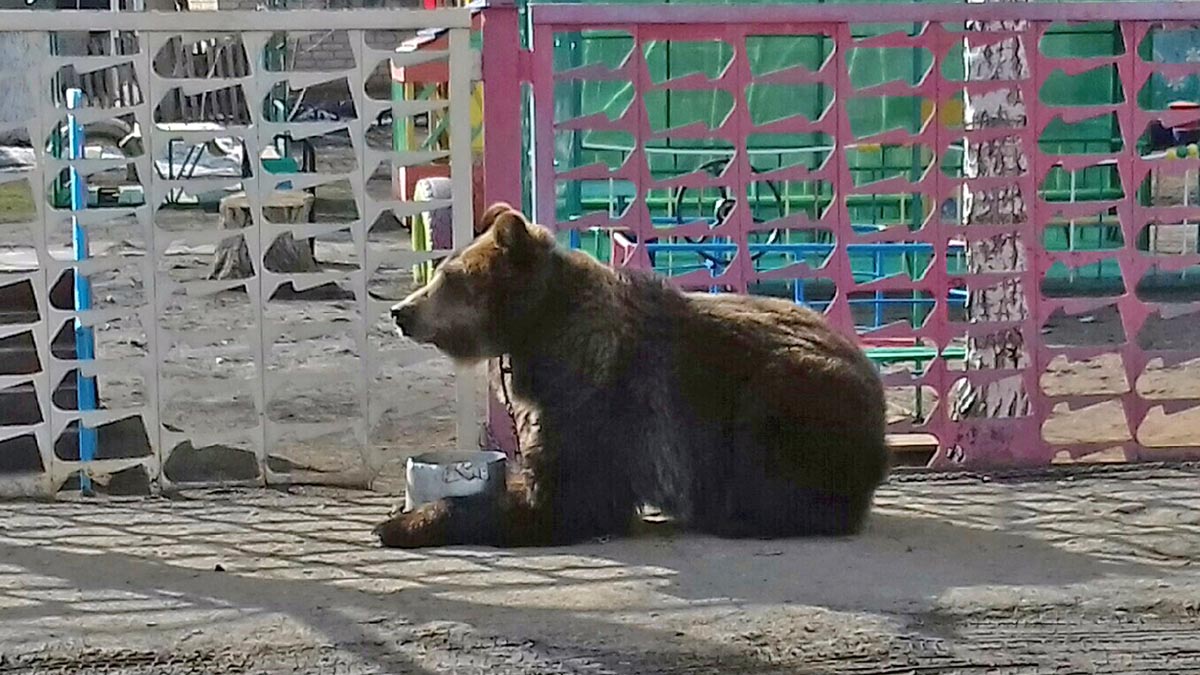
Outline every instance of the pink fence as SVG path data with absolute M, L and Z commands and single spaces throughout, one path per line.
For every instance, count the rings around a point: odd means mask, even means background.
M 884 369 L 895 433 L 925 433 L 938 440 L 931 466 L 1036 466 L 1061 462 L 1136 461 L 1200 456 L 1200 343 L 1192 338 L 1200 305 L 1200 257 L 1197 246 L 1200 108 L 1170 97 L 1200 83 L 1200 63 L 1192 63 L 1191 35 L 1200 35 L 1200 7 L 1187 3 L 996 4 L 957 5 L 801 5 L 733 7 L 554 5 L 532 7 L 532 52 L 517 51 L 517 10 L 504 4 L 488 10 L 485 27 L 486 167 L 488 200 L 520 201 L 523 185 L 518 93 L 524 82 L 533 90 L 533 196 L 537 219 L 616 264 L 663 270 L 684 288 L 782 294 L 820 309 L 841 329 L 856 332 Z M 704 44 L 698 66 L 664 80 L 660 60 L 674 54 L 667 45 Z M 759 104 L 782 92 L 798 114 Z M 770 44 L 783 39 L 797 55 L 792 63 Z M 662 170 L 687 154 L 692 171 Z M 570 88 L 586 93 L 571 106 L 561 102 Z M 1074 27 L 1107 37 L 1071 38 Z M 582 47 L 610 38 L 611 49 Z

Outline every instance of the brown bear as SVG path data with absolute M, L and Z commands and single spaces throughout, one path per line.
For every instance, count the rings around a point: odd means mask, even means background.
M 875 367 L 853 341 L 832 329 L 820 314 L 783 300 L 732 294 L 685 294 L 652 273 L 607 267 L 585 254 L 559 248 L 552 234 L 505 205 L 496 205 L 482 217 L 488 231 L 440 265 L 430 283 L 391 309 L 398 331 L 414 341 L 432 344 L 454 359 L 471 363 L 504 355 L 510 359 L 512 401 L 518 429 L 521 467 L 503 498 L 471 497 L 443 500 L 391 518 L 374 528 L 383 545 L 404 548 L 463 544 L 513 546 L 565 544 L 629 531 L 640 505 L 655 505 L 690 529 L 725 537 L 776 537 L 853 534 L 859 530 L 869 512 L 875 490 L 887 475 L 884 389 Z

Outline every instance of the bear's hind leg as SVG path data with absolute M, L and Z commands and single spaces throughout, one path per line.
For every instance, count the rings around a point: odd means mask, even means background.
M 734 435 L 731 459 L 718 490 L 722 498 L 703 529 L 720 536 L 747 537 L 838 536 L 856 534 L 861 530 L 870 509 L 875 489 L 883 474 L 886 456 L 881 437 L 878 441 L 865 431 L 805 425 L 803 419 L 783 419 L 757 407 L 744 412 L 740 428 Z
M 751 492 L 739 491 L 741 496 L 730 496 L 721 512 L 698 524 L 700 530 L 716 536 L 728 538 L 759 538 L 764 539 L 809 536 L 842 536 L 855 534 L 860 531 L 868 513 L 871 499 L 870 495 L 847 496 L 803 487 L 771 479 L 767 484 L 761 484 Z

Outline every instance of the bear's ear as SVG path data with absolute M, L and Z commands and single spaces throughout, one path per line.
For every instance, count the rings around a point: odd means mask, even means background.
M 492 227 L 494 239 L 497 247 L 502 250 L 517 258 L 521 258 L 531 253 L 534 243 L 533 238 L 528 227 L 528 223 L 521 213 L 511 209 L 496 217 Z
M 480 216 L 476 224 L 475 231 L 476 235 L 482 234 L 491 229 L 498 217 L 506 212 L 514 210 L 507 202 L 497 202 L 484 211 Z

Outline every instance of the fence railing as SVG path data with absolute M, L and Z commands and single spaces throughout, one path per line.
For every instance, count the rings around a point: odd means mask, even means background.
M 736 6 L 559 4 L 530 6 L 531 51 L 514 52 L 519 28 L 515 6 L 489 9 L 483 68 L 488 101 L 531 87 L 532 201 L 538 220 L 563 232 L 564 240 L 617 264 L 656 269 L 687 289 L 774 294 L 822 309 L 841 329 L 857 332 L 885 373 L 894 432 L 928 434 L 938 439 L 932 465 L 1045 465 L 1053 462 L 1141 460 L 1200 456 L 1200 389 L 1194 384 L 1200 345 L 1192 336 L 1200 305 L 1197 191 L 1200 108 L 1188 96 L 1200 97 L 1200 6 L 1190 3 L 1024 3 L 872 5 L 827 3 Z M 487 150 L 488 199 L 521 200 L 521 152 L 511 145 Z M 519 110 L 487 108 L 488 133 L 505 137 L 522 129 Z
M 43 494 L 78 488 L 116 492 L 205 483 L 367 483 L 384 473 L 401 476 L 406 452 L 477 443 L 482 401 L 479 376 L 394 336 L 386 309 L 410 290 L 414 265 L 447 252 L 414 253 L 396 220 L 452 204 L 397 201 L 391 196 L 392 169 L 449 160 L 453 185 L 453 227 L 456 246 L 471 238 L 471 96 L 479 65 L 470 45 L 468 9 L 203 13 L 0 12 L 0 31 L 29 35 L 37 52 L 32 71 L 3 70 L 0 78 L 17 78 L 35 102 L 33 119 L 0 121 L 1 131 L 24 131 L 32 147 L 7 148 L 0 172 L 0 495 Z M 447 97 L 416 103 L 373 98 L 364 83 L 377 71 L 438 60 L 447 64 Z M 330 33 L 349 46 L 354 63 L 335 70 L 298 70 L 267 56 L 281 34 Z M 448 110 L 450 148 L 443 152 L 394 151 L 390 125 L 434 110 Z M 302 122 L 273 115 L 279 95 L 290 100 L 317 89 L 349 105 Z M 115 74 L 133 96 L 80 96 L 71 78 Z M 400 53 L 388 42 L 425 29 L 447 30 L 446 48 Z M 58 42 L 85 34 L 111 33 L 120 49 L 59 50 Z M 177 67 L 179 55 L 211 55 L 213 68 Z M 115 142 L 101 131 L 116 122 L 138 142 Z M 179 104 L 213 98 L 214 105 Z

